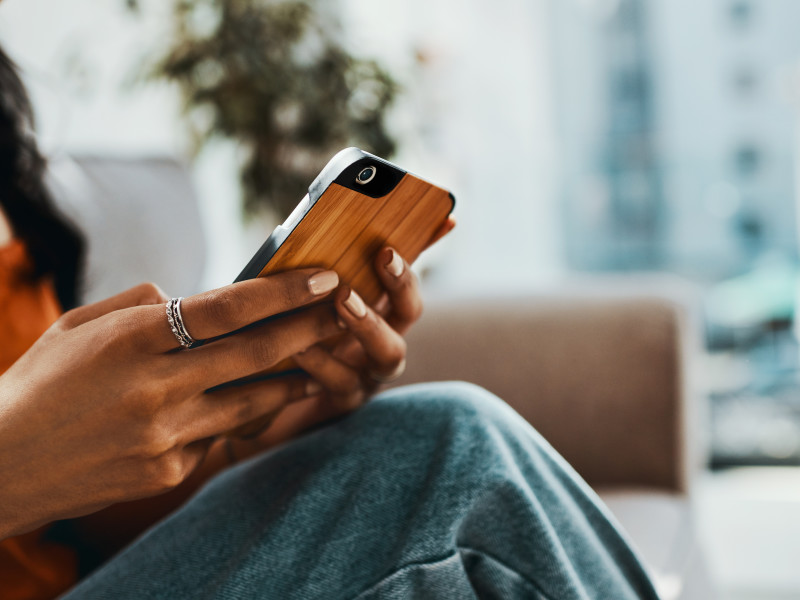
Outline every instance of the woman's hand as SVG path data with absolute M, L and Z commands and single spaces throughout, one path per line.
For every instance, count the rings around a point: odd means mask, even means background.
M 337 313 L 349 332 L 332 350 L 318 344 L 295 356 L 295 361 L 325 388 L 325 394 L 298 402 L 286 407 L 256 440 L 233 440 L 231 447 L 236 458 L 241 459 L 274 445 L 281 443 L 318 424 L 349 412 L 362 405 L 376 391 L 382 380 L 391 379 L 404 368 L 406 348 L 403 336 L 422 314 L 422 302 L 417 278 L 403 258 L 391 248 L 385 248 L 375 256 L 374 267 L 387 292 L 376 307 L 365 306 L 362 300 L 344 284 L 334 297 Z M 456 224 L 451 216 L 427 245 L 432 245 L 451 231 Z
M 344 286 L 336 293 L 335 304 L 340 318 L 351 334 L 330 351 L 320 346 L 313 346 L 294 358 L 299 365 L 324 387 L 329 400 L 337 410 L 348 411 L 360 406 L 372 395 L 381 383 L 391 381 L 403 373 L 406 361 L 406 344 L 403 337 L 422 314 L 423 306 L 418 279 L 404 258 L 391 248 L 385 247 L 376 255 L 373 266 L 386 292 L 376 307 L 368 307 L 354 290 Z M 425 247 L 430 247 L 455 228 L 455 220 L 451 215 Z
M 276 413 L 289 403 L 318 394 L 319 386 L 303 377 L 261 381 L 205 393 L 210 388 L 257 373 L 342 331 L 330 304 L 309 307 L 242 331 L 238 330 L 265 318 L 302 307 L 330 293 L 338 284 L 336 273 L 305 269 L 239 283 L 185 299 L 181 307 L 187 330 L 198 340 L 237 333 L 182 352 L 166 320 L 165 295 L 155 286 L 143 285 L 104 301 L 65 313 L 0 379 L 0 539 L 33 529 L 53 520 L 87 514 L 114 503 L 155 495 L 176 487 L 199 465 L 215 436 L 267 414 Z
M 406 360 L 406 344 L 403 336 L 421 316 L 423 307 L 417 278 L 404 259 L 392 248 L 384 248 L 375 259 L 375 269 L 386 291 L 385 295 L 375 308 L 368 306 L 355 291 L 344 285 L 337 292 L 334 303 L 342 323 L 351 333 L 330 351 L 318 344 L 295 356 L 295 360 L 312 378 L 320 383 L 327 392 L 327 398 L 337 409 L 348 411 L 360 406 L 375 392 L 380 383 L 391 380 L 402 373 Z

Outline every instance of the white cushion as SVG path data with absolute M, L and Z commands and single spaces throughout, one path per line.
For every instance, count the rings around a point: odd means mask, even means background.
M 89 302 L 100 300 L 143 282 L 154 282 L 160 285 L 169 296 L 186 296 L 198 292 L 205 262 L 205 241 L 196 197 L 187 169 L 177 161 L 166 158 L 110 158 L 61 156 L 50 158 L 49 185 L 57 205 L 81 230 L 87 241 L 86 279 L 83 300 Z
M 708 577 L 708 571 L 697 543 L 689 500 L 684 496 L 649 490 L 614 489 L 610 490 L 601 490 L 599 494 L 629 536 L 633 546 L 638 550 L 663 600 L 713 600 L 717 595 Z

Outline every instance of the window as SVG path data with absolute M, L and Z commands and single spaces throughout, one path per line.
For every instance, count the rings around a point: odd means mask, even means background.
M 761 166 L 763 159 L 761 151 L 754 144 L 742 144 L 734 153 L 734 167 L 737 174 L 743 177 L 750 177 L 755 175 Z
M 744 28 L 749 26 L 752 24 L 754 13 L 753 3 L 748 0 L 736 0 L 729 5 L 728 14 L 730 20 L 733 25 L 740 28 Z
M 757 70 L 753 68 L 745 66 L 740 66 L 734 70 L 732 77 L 732 86 L 736 95 L 744 98 L 751 97 L 757 91 L 760 79 Z

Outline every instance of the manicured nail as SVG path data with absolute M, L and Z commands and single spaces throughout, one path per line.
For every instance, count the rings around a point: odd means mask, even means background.
M 394 249 L 390 249 L 391 255 L 391 260 L 386 264 L 385 269 L 393 276 L 397 278 L 401 276 L 404 270 L 404 263 L 402 258 Z
M 344 301 L 344 305 L 355 318 L 360 319 L 366 315 L 366 307 L 363 301 L 357 293 L 353 290 L 351 290 L 349 296 Z
M 338 287 L 339 283 L 339 278 L 337 273 L 333 271 L 322 271 L 311 276 L 308 281 L 308 285 L 310 292 L 314 295 L 322 295 L 330 292 Z
M 323 388 L 321 384 L 315 380 L 308 380 L 305 386 L 305 396 L 312 396 L 317 394 L 321 392 Z

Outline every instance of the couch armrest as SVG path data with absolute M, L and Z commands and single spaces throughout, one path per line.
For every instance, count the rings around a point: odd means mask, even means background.
M 643 486 L 684 493 L 687 489 L 680 313 L 674 304 L 656 299 L 548 300 L 498 300 L 428 305 L 425 315 L 409 336 L 408 370 L 398 384 L 438 380 L 466 380 L 482 386 L 504 399 L 540 431 L 592 486 Z

